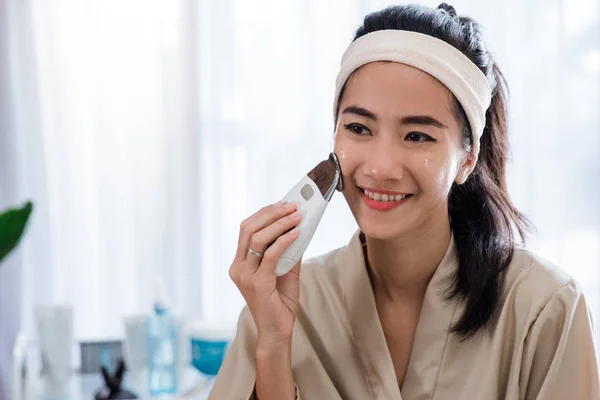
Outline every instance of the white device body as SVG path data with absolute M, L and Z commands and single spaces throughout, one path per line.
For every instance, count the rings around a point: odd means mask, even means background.
M 297 209 L 302 215 L 301 221 L 298 225 L 299 235 L 295 241 L 285 250 L 278 262 L 275 271 L 275 276 L 282 276 L 289 272 L 301 258 L 309 244 L 313 236 L 329 202 L 325 200 L 318 187 L 312 179 L 305 175 L 283 198 L 284 201 L 296 203 Z

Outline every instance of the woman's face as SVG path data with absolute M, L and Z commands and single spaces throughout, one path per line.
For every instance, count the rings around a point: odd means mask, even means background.
M 344 195 L 361 230 L 368 236 L 381 239 L 392 239 L 425 232 L 442 224 L 448 224 L 447 202 L 448 194 L 453 182 L 463 183 L 474 167 L 475 159 L 467 154 L 462 145 L 461 130 L 453 112 L 451 94 L 446 87 L 427 73 L 407 65 L 393 62 L 375 62 L 361 67 L 348 80 L 340 103 L 334 149 L 339 158 L 344 180 Z

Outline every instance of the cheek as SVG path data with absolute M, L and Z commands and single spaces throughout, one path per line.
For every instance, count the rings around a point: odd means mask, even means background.
M 420 172 L 420 177 L 419 181 L 427 186 L 423 189 L 430 191 L 432 194 L 435 193 L 436 197 L 446 197 L 454 181 L 456 173 L 456 164 L 454 161 L 447 158 L 437 159 L 434 157 L 427 157 L 422 160 Z
M 348 176 L 353 173 L 357 166 L 359 162 L 356 158 L 356 153 L 353 149 L 352 143 L 345 139 L 340 135 L 336 135 L 334 149 L 335 154 L 337 155 L 341 170 L 344 177 Z

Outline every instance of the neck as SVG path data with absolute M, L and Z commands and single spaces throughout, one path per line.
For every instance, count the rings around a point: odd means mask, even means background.
M 431 279 L 447 250 L 451 237 L 451 231 L 448 219 L 442 219 L 443 223 L 437 223 L 429 225 L 415 233 L 392 239 L 377 239 L 366 236 L 366 258 L 368 263 L 372 286 L 377 297 L 382 296 L 387 300 L 394 302 L 421 301 Z

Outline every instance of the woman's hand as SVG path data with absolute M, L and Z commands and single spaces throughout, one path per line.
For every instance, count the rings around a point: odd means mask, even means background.
M 284 204 L 281 202 L 264 207 L 241 223 L 237 252 L 229 271 L 230 276 L 245 299 L 257 327 L 257 349 L 269 353 L 269 349 L 277 349 L 291 344 L 292 332 L 299 300 L 299 277 L 301 260 L 296 264 L 292 270 L 282 277 L 277 277 L 274 272 L 279 258 L 298 236 L 297 226 L 301 219 L 300 213 L 296 211 L 296 205 L 292 203 Z M 252 254 L 249 249 L 262 254 Z

